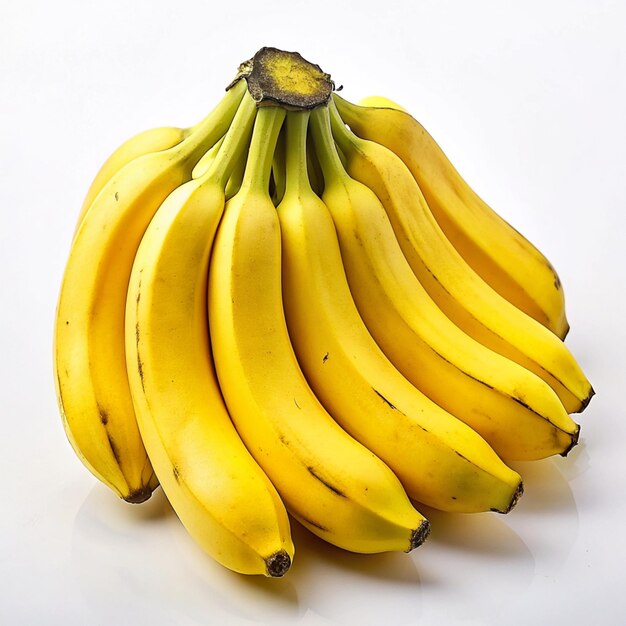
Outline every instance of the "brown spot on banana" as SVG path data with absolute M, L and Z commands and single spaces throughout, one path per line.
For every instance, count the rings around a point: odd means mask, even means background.
M 327 488 L 336 495 L 340 497 L 347 497 L 342 491 L 328 482 L 318 474 L 316 470 L 312 466 L 307 466 L 307 469 L 311 475 L 324 485 Z
M 110 447 L 113 455 L 115 459 L 119 466 L 121 460 L 117 446 L 114 441 L 109 432 L 107 430 L 107 436 Z
M 392 404 L 389 400 L 378 391 L 374 388 L 372 386 L 372 389 L 375 393 L 378 396 L 382 399 L 384 403 L 388 405 L 391 409 L 396 410 L 398 410 L 396 406 Z
M 307 524 L 323 532 L 328 532 L 329 529 L 321 524 L 318 523 L 308 518 L 306 518 L 300 515 L 299 518 L 302 522 Z

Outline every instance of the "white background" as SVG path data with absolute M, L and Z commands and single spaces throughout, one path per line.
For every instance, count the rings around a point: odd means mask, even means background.
M 0 11 L 0 283 L 3 297 L 0 312 L 2 428 L 0 440 L 0 624 L 365 624 L 488 625 L 625 623 L 626 416 L 624 412 L 626 331 L 626 200 L 626 3 L 604 0 L 544 2 L 451 1 L 375 2 L 248 2 L 178 2 L 165 1 L 3 2 Z M 569 457 L 516 466 L 524 475 L 527 493 L 511 515 L 448 516 L 429 511 L 433 527 L 430 541 L 410 555 L 355 556 L 332 548 L 294 528 L 298 556 L 289 575 L 280 582 L 231 574 L 204 556 L 188 538 L 160 491 L 144 506 L 125 505 L 95 481 L 75 457 L 65 437 L 56 406 L 51 367 L 51 338 L 55 301 L 77 213 L 90 180 L 109 153 L 127 137 L 152 126 L 194 124 L 215 104 L 238 64 L 264 44 L 298 51 L 330 72 L 348 100 L 379 92 L 402 102 L 429 129 L 466 178 L 488 202 L 547 254 L 559 271 L 565 286 L 571 330 L 567 342 L 596 387 L 597 395 L 582 417 L 582 442 Z

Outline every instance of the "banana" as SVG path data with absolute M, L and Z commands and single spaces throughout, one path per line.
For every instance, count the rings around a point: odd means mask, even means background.
M 312 113 L 312 131 L 325 180 L 323 199 L 333 217 L 349 284 L 358 309 L 368 329 L 385 354 L 405 377 L 435 402 L 479 432 L 501 456 L 511 460 L 536 457 L 538 438 L 544 454 L 559 452 L 564 454 L 577 442 L 579 426 L 564 412 L 557 423 L 554 417 L 554 394 L 546 383 L 527 369 L 485 347 L 460 330 L 438 307 L 423 288 L 406 261 L 383 207 L 369 188 L 349 177 L 341 165 L 332 136 L 328 109 L 319 109 Z
M 161 485 L 178 516 L 194 538 L 213 558 L 230 569 L 240 573 L 282 576 L 290 565 L 294 550 L 286 511 L 275 489 L 242 443 L 225 408 L 212 363 L 208 336 L 207 293 L 208 263 L 213 240 L 225 203 L 224 191 L 233 163 L 242 157 L 257 107 L 250 97 L 245 97 L 213 165 L 205 175 L 182 185 L 168 196 L 149 225 L 140 245 L 133 266 L 126 306 L 126 355 L 130 386 L 141 435 Z
M 228 202 L 216 236 L 210 264 L 208 293 L 210 334 L 218 380 L 230 415 L 245 444 L 272 481 L 290 513 L 313 533 L 333 544 L 351 551 L 367 553 L 396 550 L 408 551 L 421 543 L 428 532 L 428 522 L 411 505 L 397 477 L 373 454 L 345 433 L 322 407 L 308 385 L 298 365 L 287 331 L 281 293 L 281 244 L 278 217 L 269 193 L 269 179 L 275 145 L 285 114 L 285 109 L 265 105 L 258 110 L 243 184 L 238 194 Z
M 214 162 L 224 142 L 224 137 L 222 137 L 205 153 L 192 170 L 192 179 L 197 179 L 206 175 Z
M 522 490 L 520 476 L 506 466 L 478 434 L 435 404 L 408 382 L 382 353 L 363 324 L 349 290 L 333 222 L 327 208 L 311 189 L 306 168 L 306 142 L 308 113 L 289 112 L 287 116 L 287 153 L 286 194 L 278 209 L 282 241 L 283 296 L 288 330 L 300 365 L 311 387 L 326 409 L 345 430 L 383 460 L 399 478 L 411 498 L 440 510 L 466 513 L 493 510 L 509 512 Z
M 391 108 L 402 111 L 407 112 L 405 108 L 400 105 L 392 100 L 383 96 L 375 95 L 370 95 L 372 96 L 367 96 L 359 100 L 358 105 L 362 107 L 370 107 L 387 108 Z
M 160 127 L 144 131 L 130 138 L 120 145 L 109 157 L 101 167 L 90 186 L 82 205 L 77 222 L 76 232 L 80 226 L 85 214 L 101 190 L 112 177 L 127 164 L 137 158 L 150 153 L 168 149 L 178 144 L 193 131 L 190 127 L 186 129 L 174 127 Z
M 542 253 L 487 205 L 466 183 L 434 140 L 418 122 L 406 112 L 394 109 L 394 103 L 388 101 L 385 108 L 355 106 L 335 94 L 334 99 L 343 119 L 358 136 L 384 145 L 400 157 L 408 167 L 418 183 L 429 206 L 444 232 L 470 266 L 494 289 L 513 304 L 548 328 L 560 338 L 565 338 L 569 328 L 565 312 L 564 296 L 561 282 L 554 268 Z
M 429 294 L 450 319 L 469 335 L 491 349 L 519 363 L 545 380 L 558 394 L 569 412 L 581 411 L 586 407 L 593 393 L 591 386 L 569 350 L 551 331 L 513 305 L 490 287 L 466 262 L 446 237 L 434 218 L 415 180 L 400 158 L 382 145 L 358 138 L 346 128 L 333 106 L 331 113 L 334 137 L 348 159 L 348 173 L 355 179 L 372 189 L 384 206 L 402 250 L 412 269 Z
M 95 199 L 85 216 L 73 241 L 59 296 L 54 333 L 54 365 L 57 395 L 66 433 L 77 454 L 92 473 L 128 502 L 139 502 L 147 499 L 156 485 L 154 473 L 139 434 L 127 377 L 124 344 L 124 321 L 126 296 L 133 260 L 142 236 L 155 212 L 172 190 L 191 178 L 192 169 L 201 155 L 225 133 L 243 96 L 245 85 L 240 81 L 188 138 L 169 150 L 149 154 L 131 161 L 112 177 Z
M 241 184 L 246 162 L 246 158 L 240 158 L 234 165 L 225 189 L 225 198 L 228 200 L 236 194 Z M 212 163 L 215 159 L 222 145 L 223 137 L 203 156 L 194 169 L 192 173 L 193 178 L 199 178 L 208 172 Z

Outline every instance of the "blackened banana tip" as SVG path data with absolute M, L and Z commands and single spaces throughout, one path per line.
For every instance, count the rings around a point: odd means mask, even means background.
M 572 434 L 571 441 L 570 445 L 562 452 L 560 454 L 561 456 L 566 457 L 573 448 L 578 444 L 580 433 L 580 427 L 578 424 L 577 430 Z
M 152 494 L 152 490 L 148 484 L 144 486 L 131 492 L 123 499 L 127 502 L 133 504 L 138 504 L 142 503 L 146 501 L 150 498 Z
M 430 522 L 428 520 L 424 519 L 416 529 L 411 532 L 410 542 L 410 546 L 407 552 L 409 552 L 423 544 L 429 535 L 431 530 Z
M 291 558 L 285 550 L 279 550 L 266 559 L 266 568 L 268 576 L 274 578 L 278 578 L 284 576 L 291 566 Z

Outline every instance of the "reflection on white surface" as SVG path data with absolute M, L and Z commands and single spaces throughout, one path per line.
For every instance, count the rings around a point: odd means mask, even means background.
M 531 588 L 538 577 L 556 576 L 567 559 L 578 534 L 578 514 L 573 494 L 559 467 L 560 459 L 514 464 L 525 480 L 525 495 L 507 517 L 496 514 L 452 515 L 421 507 L 433 525 L 430 540 L 409 555 L 398 553 L 375 555 L 357 555 L 332 547 L 314 536 L 296 522 L 292 522 L 296 553 L 292 569 L 284 579 L 276 580 L 232 574 L 203 553 L 185 531 L 160 489 L 147 503 L 134 507 L 114 498 L 103 486 L 94 485 L 75 517 L 71 556 L 73 573 L 84 603 L 95 618 L 114 621 L 122 614 L 141 623 L 201 624 L 208 623 L 249 624 L 348 624 L 356 621 L 362 625 L 427 623 L 434 624 L 458 620 L 487 625 L 505 623 L 512 604 Z M 493 594 L 485 591 L 486 581 L 490 581 Z

